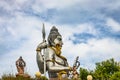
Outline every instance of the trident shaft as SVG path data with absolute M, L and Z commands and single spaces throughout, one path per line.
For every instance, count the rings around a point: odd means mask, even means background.
M 45 36 L 46 36 L 44 23 L 43 24 L 42 32 L 43 42 L 45 42 Z
M 45 53 L 45 49 L 43 49 L 44 59 L 44 76 L 46 76 L 46 66 L 45 55 L 46 57 Z M 46 37 L 45 31 L 45 27 L 43 22 L 42 34 L 43 40 L 44 43 L 45 41 L 45 35 Z

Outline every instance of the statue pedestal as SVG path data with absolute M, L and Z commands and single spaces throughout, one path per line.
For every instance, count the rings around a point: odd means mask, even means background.
M 30 78 L 30 75 L 26 74 L 18 74 L 20 73 L 16 74 L 16 77 L 19 77 Z

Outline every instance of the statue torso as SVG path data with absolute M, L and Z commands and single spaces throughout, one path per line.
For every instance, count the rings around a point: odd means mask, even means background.
M 58 73 L 61 71 L 54 71 L 57 70 L 62 70 L 60 69 L 64 70 L 64 67 L 68 67 L 68 63 L 67 62 L 64 58 L 57 55 L 53 49 L 48 47 L 46 50 L 46 55 L 45 53 L 47 65 L 48 67 L 49 65 L 48 69 L 49 78 L 54 78 L 58 77 Z M 54 70 L 53 71 L 49 69 L 49 67 L 54 67 Z
M 46 50 L 46 61 L 53 61 L 53 66 L 68 66 L 68 64 L 65 58 L 64 59 L 62 55 L 62 57 L 57 55 L 56 53 L 52 48 L 48 47 Z M 48 63 L 47 65 L 49 65 Z

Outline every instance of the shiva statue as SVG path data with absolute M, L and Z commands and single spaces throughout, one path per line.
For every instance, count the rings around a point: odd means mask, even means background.
M 46 71 L 48 71 L 49 80 L 63 80 L 63 79 L 65 80 L 68 76 L 68 72 L 72 70 L 72 69 L 68 64 L 67 59 L 63 56 L 61 54 L 62 52 L 61 51 L 63 43 L 62 41 L 62 37 L 60 33 L 59 33 L 57 28 L 54 25 L 50 31 L 50 33 L 49 33 L 47 41 L 45 40 L 45 36 L 44 25 L 43 27 L 43 42 L 38 45 L 36 50 L 37 54 L 36 57 L 39 70 L 42 73 L 40 74 L 44 74 L 45 73 L 44 69 L 44 67 Z M 42 55 L 42 50 L 44 50 L 43 53 Z M 45 62 L 45 66 L 44 64 Z

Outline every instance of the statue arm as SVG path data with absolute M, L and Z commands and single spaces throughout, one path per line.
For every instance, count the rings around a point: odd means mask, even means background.
M 49 65 L 48 67 L 49 71 L 53 71 L 57 72 L 62 71 L 70 71 L 71 68 L 68 66 L 69 67 L 63 66 L 55 66 Z M 49 63 L 51 64 L 50 61 Z
M 26 63 L 23 59 L 24 67 L 26 66 Z
M 19 62 L 18 64 L 19 60 L 16 61 L 16 66 L 19 66 Z
M 47 48 L 47 43 L 45 42 L 43 42 L 38 45 L 36 50 L 37 52 L 41 52 L 41 49 L 43 49 Z
M 41 52 L 41 44 L 39 44 L 36 49 L 37 52 Z
M 41 50 L 47 48 L 47 43 L 45 42 L 43 42 L 39 44 L 36 49 L 37 54 L 36 55 L 36 59 L 39 70 L 43 75 L 44 71 L 42 70 L 44 70 L 43 65 L 44 67 L 44 58 L 42 54 Z
M 41 50 L 47 48 L 47 43 L 45 42 L 40 43 L 37 47 L 36 52 L 37 52 L 36 59 L 37 57 L 37 62 L 39 65 L 39 62 L 43 62 L 43 55 L 41 54 Z

